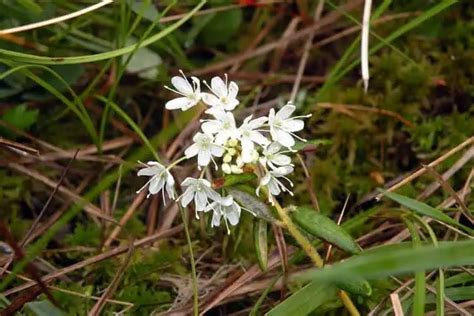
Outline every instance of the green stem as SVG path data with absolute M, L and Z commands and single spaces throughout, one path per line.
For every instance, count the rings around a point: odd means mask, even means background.
M 191 266 L 192 274 L 193 299 L 193 312 L 194 316 L 198 316 L 199 314 L 198 298 L 197 277 L 193 252 L 191 240 L 188 226 L 188 222 L 186 214 L 182 206 L 178 203 L 177 204 L 180 210 L 183 222 L 186 238 L 187 243 L 190 255 Z

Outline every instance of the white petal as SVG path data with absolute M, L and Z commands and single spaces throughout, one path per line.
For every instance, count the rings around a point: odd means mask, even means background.
M 223 147 L 216 145 L 211 145 L 211 154 L 216 157 L 220 157 L 224 154 L 225 150 Z
M 237 99 L 229 99 L 227 103 L 226 103 L 224 107 L 226 109 L 224 110 L 230 111 L 234 110 L 236 106 L 240 103 Z
M 188 105 L 193 103 L 194 101 L 191 100 L 186 97 L 179 97 L 169 101 L 165 104 L 165 108 L 169 110 L 182 109 L 183 109 L 189 106 Z
M 287 104 L 281 108 L 276 114 L 276 117 L 280 119 L 280 120 L 284 120 L 290 117 L 291 115 L 295 110 L 296 109 L 294 105 L 290 104 Z
M 205 207 L 206 209 L 207 201 L 207 196 L 204 192 L 200 191 L 196 191 L 195 198 L 194 196 L 196 210 L 199 211 L 204 211 Z
M 197 144 L 193 144 L 185 150 L 185 155 L 188 159 L 197 155 L 199 151 L 199 146 Z
M 216 76 L 211 79 L 211 86 L 213 90 L 213 92 L 217 94 L 217 96 L 221 97 L 223 96 L 227 96 L 227 88 L 224 82 L 221 78 Z
M 226 207 L 226 212 L 225 216 L 228 220 L 231 225 L 234 226 L 238 224 L 240 217 L 241 209 L 239 205 L 234 203 L 235 204 L 231 207 Z
M 230 206 L 234 203 L 233 198 L 231 195 L 227 195 L 229 196 L 223 197 L 220 199 L 220 203 L 225 206 Z
M 253 120 L 249 122 L 249 126 L 251 129 L 255 129 L 260 127 L 269 119 L 266 117 L 260 117 L 258 118 Z
M 292 136 L 288 133 L 280 129 L 276 129 L 275 134 L 276 132 L 276 138 L 275 140 L 279 142 L 282 145 L 286 147 L 291 148 L 293 145 L 294 147 L 295 142 Z
M 276 164 L 281 166 L 288 165 L 291 163 L 291 158 L 288 156 L 281 154 L 277 154 L 271 157 L 271 162 L 275 163 Z
M 180 184 L 183 186 L 188 186 L 195 185 L 198 180 L 194 178 L 188 177 Z
M 253 158 L 252 156 L 254 148 L 254 143 L 248 139 L 246 138 L 245 138 L 241 140 L 242 148 L 242 159 L 244 163 L 248 163 L 252 162 Z
M 233 81 L 231 81 L 229 85 L 228 92 L 228 98 L 233 99 L 235 99 L 238 93 L 239 89 L 237 84 Z
M 161 169 L 160 169 L 155 166 L 151 167 L 144 168 L 139 170 L 137 174 L 139 176 L 153 176 L 161 172 Z
M 172 77 L 171 81 L 174 87 L 180 92 L 186 95 L 193 93 L 193 89 L 191 85 L 188 81 L 183 78 L 179 76 L 176 76 Z
M 262 146 L 266 146 L 266 145 L 270 144 L 270 141 L 259 132 L 253 131 L 250 134 L 250 139 L 254 142 Z
M 182 206 L 185 207 L 193 200 L 194 196 L 194 192 L 195 192 L 193 188 L 189 186 L 182 196 L 181 201 Z
M 275 196 L 280 194 L 281 192 L 280 188 L 277 183 L 277 182 L 273 180 L 268 183 L 268 188 L 271 194 Z
M 211 106 L 216 106 L 220 105 L 220 101 L 215 95 L 207 93 L 202 93 L 202 98 L 203 102 Z
M 296 119 L 292 119 L 290 120 L 286 120 L 282 122 L 282 128 L 286 130 L 287 131 L 293 132 L 300 131 L 304 128 L 304 121 Z
M 202 150 L 202 148 L 199 152 L 198 157 L 198 165 L 201 166 L 206 166 L 209 164 L 211 157 L 211 152 L 208 150 Z
M 155 194 L 157 193 L 163 188 L 164 184 L 164 178 L 160 177 L 157 177 L 157 178 L 150 182 L 149 189 L 150 194 Z
M 221 216 L 222 216 L 220 212 L 216 211 L 214 211 L 212 218 L 211 227 L 219 227 L 220 225 L 221 220 Z
M 260 182 L 260 186 L 264 186 L 268 185 L 269 181 L 270 183 L 271 178 L 271 174 L 267 173 L 261 180 Z
M 215 134 L 219 132 L 222 128 L 222 122 L 215 120 L 210 120 L 212 121 L 207 121 L 202 124 L 201 127 L 204 133 L 209 134 Z

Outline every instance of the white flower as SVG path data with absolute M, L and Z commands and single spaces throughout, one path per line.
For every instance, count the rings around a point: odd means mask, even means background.
M 208 93 L 203 93 L 203 101 L 211 107 L 220 109 L 228 111 L 232 111 L 239 103 L 239 102 L 236 98 L 239 89 L 237 84 L 233 80 L 228 84 L 227 74 L 225 74 L 225 83 L 221 78 L 217 76 L 211 79 L 211 86 L 209 88 L 212 92 L 212 94 Z M 213 109 L 208 110 L 206 113 L 212 113 Z
M 299 131 L 304 128 L 304 122 L 298 118 L 310 117 L 312 115 L 293 117 L 292 119 L 290 116 L 296 109 L 294 105 L 289 101 L 284 107 L 282 107 L 276 114 L 274 108 L 270 109 L 269 114 L 268 123 L 270 127 L 270 132 L 273 140 L 278 142 L 287 148 L 291 148 L 295 143 L 294 137 L 303 141 L 306 141 L 293 133 Z
M 147 164 L 143 164 L 145 167 L 139 170 L 137 176 L 151 176 L 150 180 L 141 188 L 136 192 L 139 193 L 145 189 L 148 184 L 149 195 L 148 193 L 147 198 L 151 195 L 157 193 L 162 189 L 163 201 L 165 201 L 164 192 L 164 187 L 170 199 L 175 199 L 174 188 L 175 181 L 171 174 L 164 166 L 159 163 L 155 161 L 149 161 Z
M 185 150 L 185 155 L 188 159 L 198 155 L 198 166 L 207 166 L 212 158 L 212 156 L 221 157 L 225 151 L 223 147 L 214 143 L 212 136 L 198 132 L 193 137 L 194 144 L 193 144 Z
M 172 77 L 171 82 L 175 89 L 166 86 L 164 87 L 182 96 L 171 100 L 166 103 L 165 107 L 169 110 L 182 109 L 180 110 L 185 111 L 194 106 L 201 100 L 202 94 L 200 88 L 200 80 L 196 77 L 191 77 L 193 85 L 192 87 L 182 71 L 180 70 L 183 77 L 176 76 Z
M 291 157 L 284 154 L 290 151 L 281 151 L 281 145 L 277 142 L 273 142 L 268 146 L 264 147 L 262 154 L 263 155 L 259 160 L 263 166 L 268 165 L 272 169 L 276 169 L 283 166 L 293 166 L 291 163 Z
M 228 139 L 237 139 L 239 136 L 239 131 L 237 130 L 234 116 L 231 112 L 217 111 L 212 114 L 215 116 L 216 120 L 205 120 L 201 127 L 204 133 L 211 135 L 215 135 L 215 143 L 219 145 L 223 145 Z
M 241 213 L 241 207 L 234 201 L 232 196 L 228 196 L 226 197 L 222 197 L 216 200 L 212 203 L 208 205 L 205 211 L 207 212 L 213 209 L 213 215 L 211 225 L 211 227 L 220 227 L 221 218 L 223 217 L 225 222 L 228 234 L 230 234 L 228 223 L 233 226 L 237 225 L 239 221 Z
M 294 168 L 291 166 L 283 166 L 285 167 L 280 167 L 273 170 L 268 171 L 265 175 L 261 180 L 259 185 L 256 190 L 256 195 L 259 196 L 259 191 L 262 186 L 267 186 L 269 193 L 269 202 L 273 203 L 272 196 L 278 195 L 282 192 L 288 192 L 291 196 L 293 193 L 277 178 L 282 178 L 288 181 L 291 187 L 293 186 L 293 183 L 285 176 L 293 172 Z
M 254 159 L 254 153 L 255 143 L 265 147 L 267 145 L 271 142 L 265 137 L 264 137 L 258 129 L 267 121 L 267 117 L 262 117 L 252 120 L 252 115 L 245 118 L 242 124 L 239 128 L 241 145 L 242 145 L 242 158 L 243 162 L 248 163 L 252 162 Z
M 197 212 L 201 211 L 205 211 L 209 204 L 209 199 L 213 201 L 220 199 L 220 195 L 215 191 L 211 187 L 210 182 L 204 179 L 197 179 L 188 177 L 183 181 L 181 185 L 187 187 L 185 191 L 180 198 L 181 200 L 181 206 L 186 207 L 193 199 L 195 204 L 196 218 L 200 219 Z

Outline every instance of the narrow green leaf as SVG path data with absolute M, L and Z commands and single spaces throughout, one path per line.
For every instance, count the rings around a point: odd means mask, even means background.
M 369 282 L 366 280 L 362 278 L 355 278 L 348 280 L 335 282 L 336 285 L 341 289 L 356 295 L 369 296 L 372 294 L 372 288 Z
M 267 228 L 267 222 L 257 218 L 254 222 L 254 243 L 257 257 L 259 265 L 262 271 L 266 271 L 268 264 L 268 251 Z
M 445 308 L 444 305 L 445 289 L 444 280 L 444 273 L 442 269 L 439 269 L 439 275 L 436 281 L 436 316 L 444 316 L 444 312 Z M 471 254 L 472 252 L 472 246 L 471 248 Z
M 132 52 L 137 49 L 137 45 L 131 45 L 118 49 L 103 53 L 72 57 L 49 57 L 39 56 L 17 52 L 4 49 L 0 49 L 0 56 L 8 57 L 11 60 L 20 61 L 25 63 L 42 64 L 70 64 L 94 62 L 108 59 L 124 55 Z M 139 48 L 147 46 L 165 37 L 182 25 L 189 19 L 207 2 L 203 0 L 192 10 L 181 19 L 160 32 L 143 41 L 138 47 Z
M 291 214 L 296 223 L 307 232 L 332 244 L 335 246 L 353 254 L 360 253 L 360 248 L 353 238 L 342 227 L 338 225 L 332 220 L 326 216 L 319 213 L 312 209 L 304 207 L 297 207 L 299 208 L 294 208 Z
M 413 316 L 423 316 L 425 311 L 425 305 L 426 293 L 425 288 L 426 284 L 425 279 L 425 271 L 417 271 L 415 274 L 415 288 L 413 304 Z M 420 247 L 421 243 L 418 232 L 414 224 L 410 220 L 405 220 L 408 229 L 412 237 L 413 245 L 415 249 Z
M 268 206 L 263 202 L 254 196 L 246 192 L 233 188 L 228 189 L 229 192 L 238 203 L 242 206 L 248 209 L 252 212 L 258 217 L 262 219 L 266 220 L 270 222 L 274 222 L 274 219 Z
M 446 242 L 440 243 L 437 247 L 432 245 L 424 246 L 414 249 L 411 244 L 405 244 L 379 247 L 375 249 L 367 251 L 331 266 L 327 266 L 322 269 L 313 269 L 307 272 L 297 279 L 304 280 L 339 281 L 349 279 L 356 277 L 365 278 L 374 278 L 407 273 L 412 273 L 416 271 L 434 269 L 453 266 L 474 264 L 474 240 L 468 240 L 466 241 Z
M 221 187 L 228 187 L 243 183 L 249 183 L 257 179 L 257 176 L 253 173 L 243 173 L 241 174 L 236 174 L 226 175 L 224 179 L 223 177 L 223 182 L 218 186 Z
M 312 281 L 289 297 L 284 301 L 265 314 L 269 316 L 307 315 L 321 305 L 335 297 L 336 293 L 336 287 L 331 285 L 324 284 L 317 281 Z
M 430 217 L 445 223 L 462 229 L 471 234 L 473 233 L 473 230 L 459 223 L 447 215 L 440 211 L 426 204 L 399 194 L 391 192 L 380 190 L 385 196 L 419 214 Z

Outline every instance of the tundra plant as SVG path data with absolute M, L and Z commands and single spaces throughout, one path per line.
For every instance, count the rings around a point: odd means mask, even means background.
M 188 206 L 193 200 L 196 218 L 199 218 L 199 213 L 213 211 L 211 226 L 220 226 L 222 218 L 229 234 L 229 224 L 233 226 L 238 224 L 242 209 L 252 213 L 254 212 L 239 205 L 231 195 L 226 195 L 223 188 L 219 194 L 211 185 L 212 167 L 205 173 L 211 162 L 215 170 L 214 176 L 224 176 L 232 174 L 255 173 L 260 181 L 255 192 L 258 197 L 264 187 L 270 203 L 274 204 L 276 196 L 284 192 L 292 195 L 290 188 L 294 185 L 287 176 L 295 171 L 289 154 L 294 153 L 295 140 L 306 141 L 295 134 L 305 127 L 302 119 L 311 116 L 292 116 L 296 108 L 290 101 L 278 111 L 270 109 L 268 116 L 255 118 L 251 115 L 247 117 L 238 125 L 233 112 L 240 102 L 237 98 L 239 87 L 233 80 L 229 82 L 226 74 L 223 79 L 217 76 L 212 78 L 210 86 L 204 81 L 211 93 L 201 92 L 201 81 L 196 77 L 187 78 L 181 70 L 182 77 L 176 76 L 171 79 L 172 87 L 164 86 L 179 95 L 165 104 L 166 109 L 185 111 L 201 103 L 208 107 L 205 112 L 209 117 L 201 120 L 200 131 L 194 135 L 192 144 L 184 151 L 185 155 L 168 166 L 164 166 L 156 161 L 150 161 L 138 172 L 138 176 L 149 176 L 149 180 L 137 193 L 148 187 L 148 196 L 161 192 L 165 201 L 165 190 L 169 199 L 176 200 L 184 207 Z M 195 157 L 197 161 L 196 168 L 201 171 L 199 179 L 187 177 L 181 184 L 185 192 L 177 198 L 175 195 L 175 181 L 169 170 L 181 162 Z

